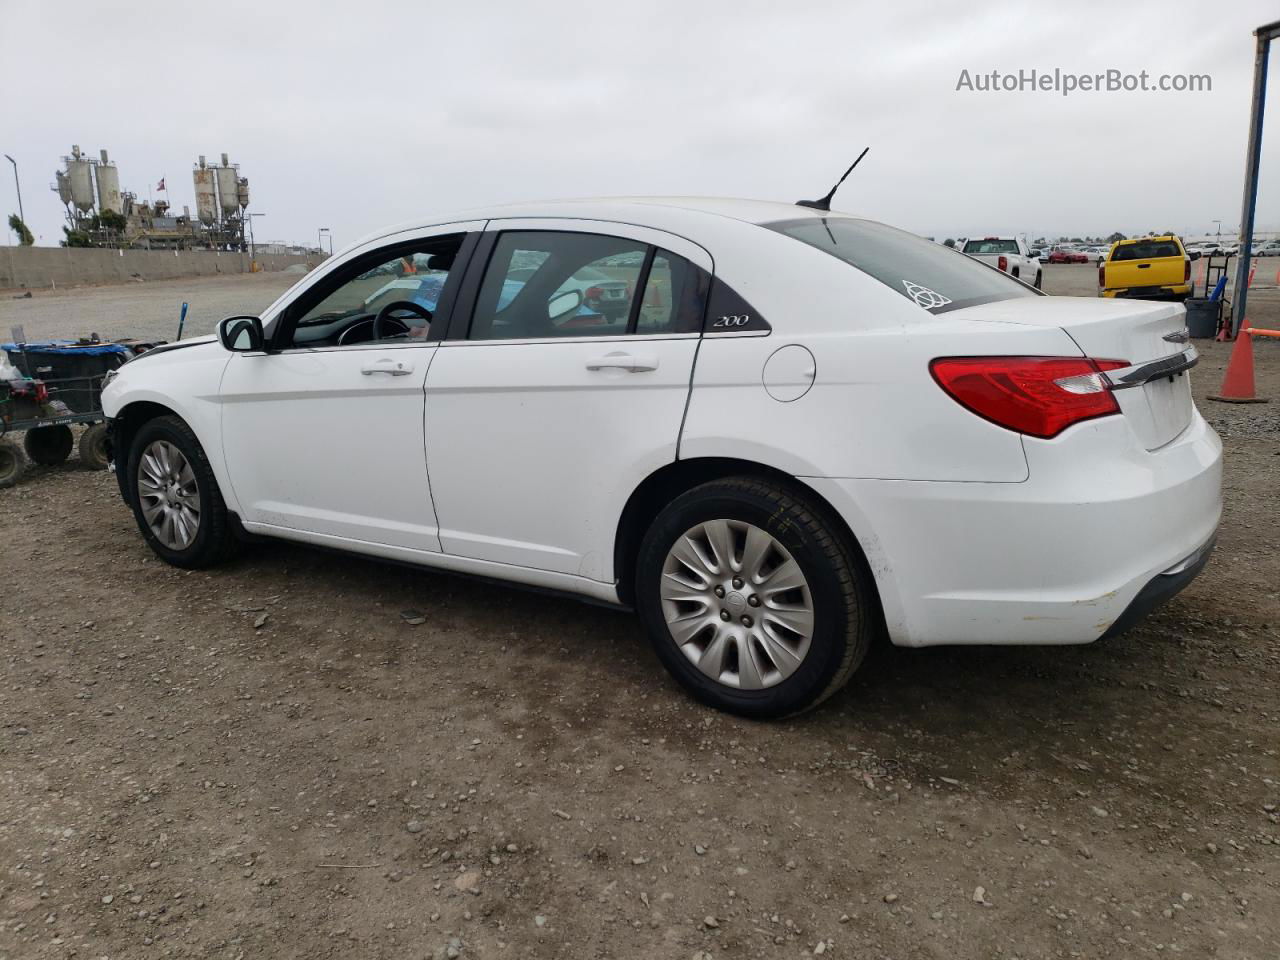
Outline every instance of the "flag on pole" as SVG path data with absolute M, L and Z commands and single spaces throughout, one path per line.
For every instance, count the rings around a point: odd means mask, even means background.
M 166 191 L 165 183 L 165 179 L 163 177 L 159 182 L 159 183 L 156 189 L 158 191 Z

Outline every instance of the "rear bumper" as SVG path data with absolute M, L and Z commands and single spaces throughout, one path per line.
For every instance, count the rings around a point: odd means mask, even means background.
M 1105 298 L 1164 299 L 1180 299 L 1188 297 L 1192 290 L 1190 283 L 1182 283 L 1173 285 L 1130 288 L 1110 288 L 1101 290 L 1101 296 Z
M 1100 639 L 1107 639 L 1120 635 L 1135 625 L 1152 611 L 1178 594 L 1195 579 L 1208 563 L 1216 542 L 1216 535 L 1193 554 L 1169 570 L 1153 578 L 1135 597 Z
M 807 479 L 845 516 L 867 555 L 879 589 L 891 641 L 904 647 L 949 644 L 1079 644 L 1124 630 L 1150 608 L 1183 588 L 1202 568 L 1221 516 L 1221 443 L 1197 412 L 1188 428 L 1171 443 L 1152 453 L 1142 448 L 1122 416 L 1080 423 L 1051 441 L 1026 440 L 1029 478 L 1021 483 L 944 483 L 873 480 Z

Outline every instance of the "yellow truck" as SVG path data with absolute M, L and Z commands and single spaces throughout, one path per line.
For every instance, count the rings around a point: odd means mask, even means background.
M 1113 245 L 1107 258 L 1099 267 L 1100 296 L 1185 301 L 1191 293 L 1190 272 L 1191 259 L 1199 259 L 1199 254 L 1188 254 L 1177 236 L 1168 235 L 1120 240 Z

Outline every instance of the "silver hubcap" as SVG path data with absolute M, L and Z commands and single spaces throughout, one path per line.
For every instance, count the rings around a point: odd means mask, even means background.
M 180 550 L 190 546 L 198 531 L 200 519 L 199 488 L 191 466 L 179 449 L 168 441 L 156 440 L 145 449 L 139 462 L 137 484 L 140 507 L 146 522 L 159 541 L 169 549 Z
M 812 600 L 807 580 L 789 552 L 765 530 L 742 521 L 720 519 L 703 522 L 682 534 L 671 547 L 664 564 L 661 585 L 661 603 L 670 634 L 683 653 L 702 673 L 725 685 L 745 690 L 765 689 L 789 678 L 804 660 L 812 640 L 814 620 Z

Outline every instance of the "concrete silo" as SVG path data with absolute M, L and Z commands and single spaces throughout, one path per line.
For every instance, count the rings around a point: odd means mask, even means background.
M 119 182 L 119 173 L 117 167 L 109 161 L 106 149 L 100 151 L 100 161 L 95 168 L 99 213 L 110 212 L 117 214 L 123 214 L 123 206 Z
M 198 163 L 193 172 L 193 178 L 195 190 L 197 216 L 201 224 L 210 225 L 218 219 L 214 169 L 206 165 L 205 157 L 201 155 Z

